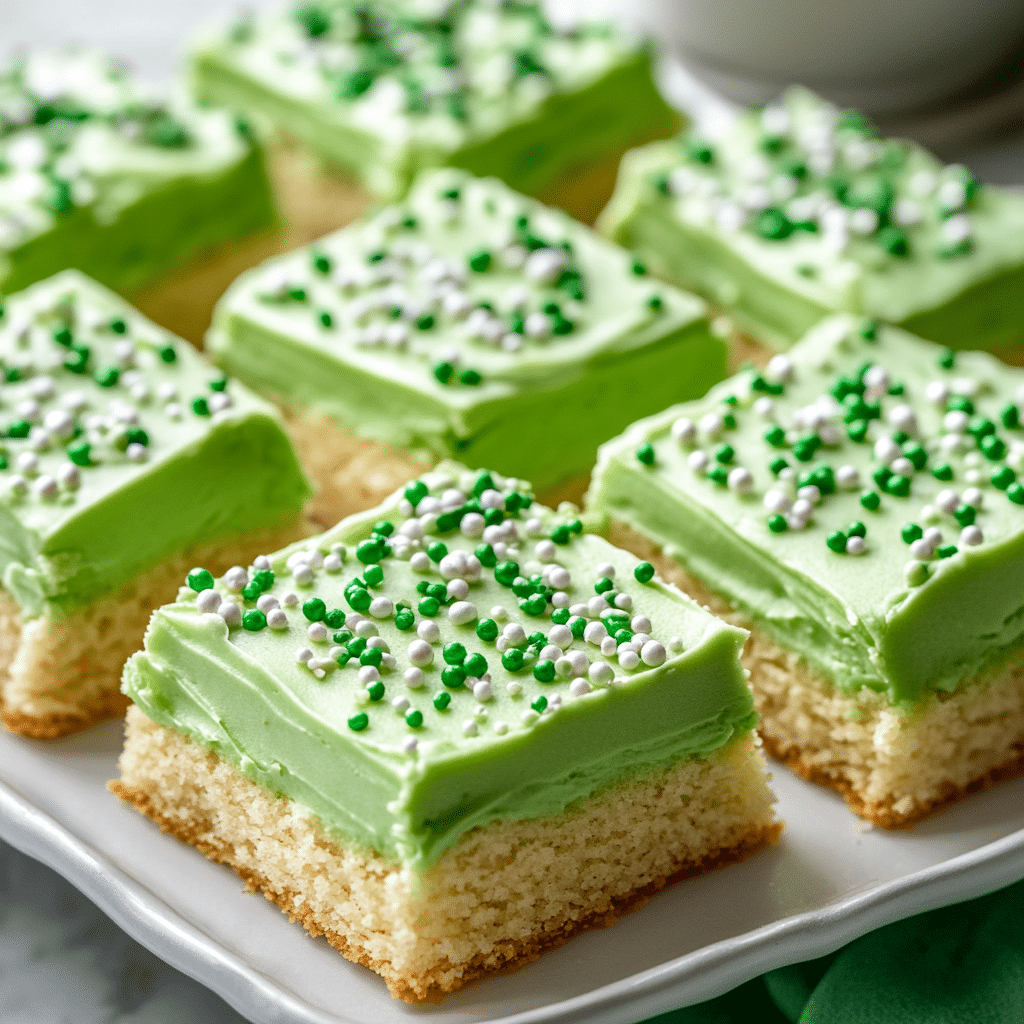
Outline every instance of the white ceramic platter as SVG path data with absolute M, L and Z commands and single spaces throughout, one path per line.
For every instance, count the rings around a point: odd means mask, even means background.
M 64 874 L 125 930 L 172 965 L 216 991 L 254 1024 L 398 1024 L 424 1018 L 448 1024 L 627 1024 L 715 996 L 771 968 L 825 954 L 877 926 L 929 909 L 974 897 L 1024 877 L 1024 778 L 981 793 L 905 833 L 866 829 L 837 798 L 776 768 L 774 782 L 787 828 L 779 845 L 739 865 L 676 884 L 611 929 L 586 933 L 516 973 L 473 984 L 438 1006 L 411 1007 L 391 1000 L 377 976 L 340 958 L 323 940 L 314 940 L 261 897 L 244 894 L 235 875 L 169 837 L 106 791 L 120 745 L 120 722 L 53 744 L 33 743 L 5 734 L 0 737 L 0 837 Z

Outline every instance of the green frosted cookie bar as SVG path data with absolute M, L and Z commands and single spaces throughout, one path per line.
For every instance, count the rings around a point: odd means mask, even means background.
M 536 193 L 553 183 L 563 172 L 622 151 L 623 147 L 673 131 L 679 117 L 662 101 L 652 80 L 650 52 L 619 37 L 609 26 L 585 23 L 572 31 L 554 26 L 537 3 L 514 1 L 495 5 L 467 0 L 433 5 L 429 12 L 418 4 L 330 0 L 291 6 L 278 12 L 244 17 L 205 35 L 191 55 L 198 94 L 247 112 L 265 124 L 300 141 L 324 161 L 352 173 L 372 194 L 388 197 L 403 194 L 420 168 L 450 165 L 501 178 L 522 191 Z
M 726 345 L 711 334 L 701 301 L 649 277 L 641 263 L 565 215 L 523 197 L 494 179 L 476 179 L 461 171 L 443 170 L 424 173 L 403 204 L 390 207 L 311 246 L 244 274 L 221 300 L 207 344 L 217 363 L 295 413 L 343 425 L 354 437 L 430 463 L 449 456 L 531 479 L 541 491 L 590 471 L 598 445 L 633 419 L 685 397 L 699 396 L 725 373 Z
M 655 559 L 667 576 L 751 628 L 745 656 L 769 749 L 809 777 L 840 789 L 857 812 L 880 825 L 901 825 L 1018 767 L 1024 722 L 1024 483 L 1024 375 L 986 354 L 947 350 L 875 321 L 843 316 L 824 321 L 786 355 L 775 355 L 764 371 L 749 370 L 718 386 L 704 399 L 639 422 L 602 449 L 588 501 L 619 540 Z
M 7 299 L 0 314 L 0 595 L 4 615 L 0 651 L 5 716 L 10 726 L 39 735 L 55 735 L 111 712 L 120 665 L 139 642 L 151 608 L 175 592 L 164 576 L 181 574 L 177 561 L 202 552 L 219 564 L 223 558 L 250 557 L 246 544 L 294 538 L 309 488 L 273 408 L 211 366 L 188 345 L 152 324 L 113 294 L 75 271 L 66 271 Z
M 839 110 L 804 90 L 792 89 L 776 104 L 744 115 L 721 139 L 712 141 L 690 134 L 632 152 L 625 158 L 615 196 L 601 217 L 602 230 L 623 244 L 636 248 L 657 272 L 720 305 L 757 339 L 776 348 L 788 347 L 827 314 L 843 312 L 875 316 L 934 341 L 957 348 L 1004 349 L 1024 339 L 1024 198 L 1007 190 L 982 184 L 962 166 L 946 166 L 910 141 L 880 138 L 872 125 L 857 113 Z
M 273 225 L 275 215 L 261 155 L 248 136 L 225 112 L 202 111 L 182 99 L 159 100 L 108 57 L 92 50 L 29 52 L 0 64 L 0 293 L 11 293 L 71 266 L 123 293 L 136 289 L 203 250 Z

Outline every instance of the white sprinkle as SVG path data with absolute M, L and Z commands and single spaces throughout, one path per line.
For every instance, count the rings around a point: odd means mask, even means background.
M 69 491 L 75 491 L 81 486 L 81 475 L 78 467 L 74 463 L 68 462 L 60 467 L 57 473 L 57 477 L 62 486 Z
M 415 572 L 422 573 L 430 572 L 432 567 L 432 563 L 428 555 L 422 551 L 417 551 L 412 556 L 410 560 L 410 566 Z
M 709 439 L 715 439 L 721 434 L 724 429 L 724 420 L 722 416 L 716 413 L 708 413 L 703 416 L 699 422 L 699 430 L 701 434 Z
M 374 648 L 382 650 L 385 654 L 390 652 L 390 648 L 386 641 L 378 635 L 376 636 L 372 636 L 367 639 L 367 648 L 372 649 Z
M 402 749 L 405 754 L 413 754 L 417 750 L 418 744 L 418 739 L 414 736 L 407 736 L 402 743 Z
M 220 593 L 216 590 L 211 588 L 203 591 L 197 595 L 196 604 L 198 611 L 205 613 L 211 613 L 216 612 L 220 605 L 222 600 Z
M 28 452 L 23 452 L 16 458 L 16 468 L 18 472 L 26 476 L 34 476 L 38 471 L 39 464 L 38 458 L 34 453 Z
M 549 539 L 545 539 L 536 543 L 534 550 L 537 558 L 544 562 L 550 562 L 555 559 L 557 552 L 556 545 Z
M 595 686 L 604 686 L 611 682 L 614 675 L 614 671 L 608 662 L 595 662 L 590 666 L 588 675 L 590 680 Z
M 888 388 L 889 382 L 889 375 L 883 367 L 876 364 L 868 367 L 863 376 L 863 381 L 866 387 L 869 392 L 880 393 L 884 392 Z
M 492 698 L 492 690 L 490 682 L 486 680 L 481 680 L 473 685 L 472 692 L 474 697 L 477 701 L 482 703 L 488 701 Z
M 287 592 L 282 599 L 283 606 L 288 607 L 296 606 L 299 602 L 298 596 L 293 592 Z
M 512 697 L 516 697 L 520 695 L 522 691 L 522 685 L 517 681 L 512 680 L 506 686 L 506 692 Z
M 981 544 L 984 538 L 981 529 L 976 525 L 973 524 L 966 527 L 961 531 L 960 538 L 961 543 L 970 546 L 975 546 Z
M 405 670 L 403 678 L 407 686 L 414 689 L 422 687 L 425 681 L 425 676 L 421 669 L 417 667 L 411 667 Z
M 563 649 L 555 643 L 549 643 L 540 650 L 538 657 L 539 660 L 546 660 L 557 661 L 562 655 Z
M 773 400 L 766 396 L 760 396 L 753 404 L 753 410 L 755 414 L 764 419 L 768 420 L 773 418 L 775 410 L 775 404 Z
M 866 548 L 866 543 L 863 537 L 855 535 L 848 537 L 845 550 L 847 554 L 854 556 L 863 554 Z
M 962 499 L 965 504 L 973 507 L 979 510 L 982 508 L 983 500 L 983 493 L 976 487 L 969 487 L 963 492 Z
M 877 439 L 873 447 L 874 457 L 886 465 L 902 455 L 902 450 L 892 437 L 888 435 L 883 435 Z
M 368 619 L 362 617 L 355 623 L 354 630 L 357 636 L 367 638 L 378 635 L 378 630 L 375 624 Z
M 859 486 L 860 476 L 858 469 L 851 465 L 843 465 L 838 468 L 836 472 L 836 483 L 842 488 L 850 490 L 855 489 Z
M 640 663 L 640 658 L 636 651 L 630 648 L 618 655 L 619 666 L 628 671 L 636 669 Z
M 496 735 L 504 735 L 508 732 L 509 726 L 504 720 L 496 720 L 493 724 L 493 729 Z
M 788 494 L 781 490 L 773 488 L 767 491 L 763 498 L 763 506 L 767 512 L 782 513 L 789 511 L 792 505 L 792 502 Z
M 857 234 L 866 235 L 871 234 L 878 228 L 879 220 L 877 213 L 872 209 L 864 207 L 853 210 L 849 217 L 849 225 L 851 230 Z
M 308 663 L 313 657 L 313 652 L 308 648 L 300 648 L 296 653 L 296 660 L 300 663 Z
M 949 395 L 949 391 L 945 382 L 936 380 L 931 382 L 926 386 L 924 394 L 927 401 L 937 406 L 943 406 L 946 402 Z
M 630 628 L 635 633 L 649 633 L 653 627 L 649 617 L 645 615 L 637 615 L 632 618 Z
M 933 503 L 942 511 L 950 515 L 960 505 L 960 498 L 956 491 L 946 488 L 940 491 L 936 496 Z
M 257 609 L 265 614 L 279 605 L 278 599 L 270 594 L 261 594 L 256 603 Z
M 584 632 L 584 640 L 589 643 L 595 646 L 600 646 L 602 642 L 608 635 L 607 629 L 602 621 L 592 621 L 586 626 Z
M 252 561 L 253 568 L 258 571 L 266 571 L 271 569 L 271 563 L 269 558 L 265 555 L 259 555 Z
M 391 704 L 395 711 L 400 714 L 403 714 L 409 709 L 410 705 L 409 699 L 403 695 L 399 695 L 392 699 Z
M 314 573 L 312 567 L 307 563 L 299 563 L 293 571 L 292 575 L 295 582 L 300 586 L 312 583 L 314 578 Z
M 611 657 L 616 653 L 618 645 L 613 636 L 607 636 L 601 640 L 600 645 L 601 653 L 607 657 Z
M 889 410 L 887 416 L 888 422 L 897 429 L 909 434 L 915 433 L 917 429 L 916 415 L 911 407 L 906 404 L 898 404 Z
M 325 642 L 328 638 L 328 630 L 326 626 L 323 622 L 314 622 L 308 627 L 307 632 L 309 639 L 315 642 Z
M 966 187 L 964 181 L 958 178 L 948 178 L 939 185 L 937 193 L 937 199 L 940 206 L 947 210 L 959 210 L 966 201 Z
M 462 732 L 465 737 L 474 737 L 478 735 L 479 730 L 477 722 L 473 720 L 465 720 L 462 725 Z
M 640 650 L 640 657 L 644 664 L 652 667 L 656 667 L 661 665 L 665 662 L 667 655 L 665 648 L 659 641 L 651 639 L 647 641 Z
M 901 226 L 910 227 L 920 223 L 923 217 L 923 210 L 920 204 L 911 199 L 901 198 L 895 201 L 892 208 L 893 220 Z
M 710 460 L 708 455 L 702 450 L 698 449 L 690 453 L 687 459 L 687 463 L 692 471 L 699 473 L 705 470 Z
M 559 566 L 550 572 L 548 579 L 550 585 L 560 591 L 565 591 L 571 584 L 571 575 L 568 570 L 563 567 Z
M 394 604 L 392 600 L 385 596 L 381 595 L 376 597 L 372 600 L 368 610 L 373 617 L 380 619 L 390 618 L 394 612 Z
M 568 657 L 561 656 L 555 659 L 555 670 L 558 677 L 564 679 L 573 677 L 573 665 Z
M 34 486 L 34 490 L 37 496 L 43 499 L 51 500 L 57 497 L 59 493 L 59 486 L 57 480 L 52 476 L 48 474 L 44 474 L 39 477 Z
M 798 489 L 797 494 L 798 501 L 805 501 L 811 504 L 812 506 L 819 503 L 821 499 L 821 494 L 819 489 L 816 485 L 808 484 Z
M 530 536 L 538 536 L 544 533 L 544 526 L 540 519 L 532 516 L 525 524 L 526 533 Z
M 342 558 L 337 553 L 331 553 L 326 556 L 324 562 L 324 570 L 331 573 L 340 571 L 343 566 Z
M 283 609 L 279 607 L 273 607 L 266 613 L 267 623 L 270 628 L 277 630 L 286 629 L 289 625 L 287 616 Z
M 685 445 L 691 445 L 696 441 L 697 427 L 689 417 L 680 417 L 673 422 L 671 429 L 671 436 L 677 443 Z
M 229 627 L 236 627 L 240 625 L 242 620 L 242 614 L 240 606 L 236 603 L 232 601 L 223 601 L 218 608 L 217 612 L 224 620 Z
M 744 467 L 734 467 L 728 474 L 727 481 L 727 485 L 730 490 L 738 494 L 745 494 L 749 493 L 753 486 L 753 477 L 749 470 Z
M 519 646 L 525 643 L 527 638 L 523 626 L 517 623 L 508 623 L 504 628 L 502 634 L 511 646 Z
M 603 578 L 614 579 L 615 575 L 615 567 L 610 563 L 601 563 L 597 565 L 595 570 L 598 576 Z
M 926 563 L 916 560 L 911 560 L 906 563 L 904 567 L 904 575 L 908 584 L 912 586 L 917 586 L 923 583 L 927 578 L 928 571 Z
M 922 537 L 912 542 L 909 548 L 910 552 L 915 559 L 924 560 L 930 559 L 934 554 L 934 548 L 932 544 L 922 536 Z
M 365 686 L 374 683 L 380 679 L 380 674 L 377 668 L 371 665 L 364 665 L 360 667 L 357 675 L 358 681 Z
M 778 383 L 783 383 L 789 381 L 793 374 L 793 364 L 791 358 L 783 354 L 777 354 L 770 359 L 765 369 L 765 376 L 771 381 Z
M 914 464 L 904 456 L 900 456 L 893 461 L 890 467 L 894 473 L 907 477 L 912 477 L 916 471 Z
M 569 687 L 569 693 L 574 697 L 580 697 L 590 692 L 592 688 L 590 683 L 580 677 L 573 680 Z
M 448 613 L 448 617 L 451 622 L 456 625 L 462 625 L 467 624 L 473 621 L 477 618 L 477 611 L 476 607 L 473 603 L 465 601 L 457 601 L 449 607 Z
M 933 526 L 925 529 L 922 538 L 930 544 L 935 549 L 942 541 L 942 531 L 937 527 Z

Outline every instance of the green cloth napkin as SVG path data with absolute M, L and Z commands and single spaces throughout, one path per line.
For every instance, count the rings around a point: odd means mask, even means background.
M 1024 881 L 987 896 L 897 922 L 857 939 L 833 955 L 771 972 L 712 1001 L 659 1016 L 645 1024 L 893 1024 L 1024 1024 Z

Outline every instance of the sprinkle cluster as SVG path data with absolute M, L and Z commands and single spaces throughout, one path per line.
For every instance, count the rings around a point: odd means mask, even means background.
M 278 564 L 260 556 L 248 570 L 235 566 L 218 581 L 200 567 L 187 576 L 199 612 L 227 625 L 234 638 L 267 630 L 298 640 L 295 664 L 326 684 L 351 688 L 356 703 L 347 725 L 356 733 L 370 728 L 387 705 L 406 722 L 405 751 L 414 752 L 422 729 L 429 728 L 433 716 L 460 717 L 463 737 L 477 736 L 484 729 L 501 736 L 516 726 L 524 728 L 557 711 L 563 702 L 627 681 L 634 673 L 662 665 L 682 644 L 678 639 L 658 640 L 649 617 L 636 609 L 629 590 L 651 582 L 655 572 L 648 562 L 635 564 L 632 581 L 619 580 L 612 564 L 597 564 L 576 580 L 565 564 L 583 529 L 573 505 L 565 504 L 558 515 L 536 508 L 524 483 L 484 471 L 457 476 L 440 470 L 410 483 L 394 515 L 375 524 L 361 541 L 300 548 Z M 491 718 L 489 708 L 501 685 L 520 719 Z
M 479 365 L 496 355 L 512 361 L 583 331 L 594 321 L 587 270 L 560 217 L 542 211 L 492 182 L 469 182 L 461 175 L 437 175 L 420 185 L 407 205 L 388 208 L 361 224 L 323 240 L 307 252 L 301 264 L 291 257 L 268 267 L 247 285 L 261 303 L 301 320 L 325 346 L 393 353 L 421 364 L 427 379 L 447 386 L 476 388 L 487 380 Z M 643 316 L 656 316 L 663 306 L 658 292 L 643 288 Z M 623 274 L 632 281 L 646 276 L 643 265 L 623 255 Z
M 173 150 L 185 150 L 196 144 L 188 128 L 162 103 L 154 101 L 116 62 L 93 51 L 72 51 L 18 55 L 0 67 L 0 247 L 11 248 L 79 208 L 94 203 L 108 169 L 94 170 L 89 154 L 128 146 Z
M 858 113 L 840 110 L 795 91 L 787 102 L 769 106 L 718 145 L 692 134 L 681 139 L 680 166 L 654 176 L 651 187 L 667 197 L 698 197 L 717 228 L 725 233 L 749 232 L 766 241 L 781 244 L 791 240 L 817 238 L 824 252 L 838 255 L 850 251 L 872 262 L 916 258 L 956 259 L 970 253 L 974 245 L 971 212 L 981 186 L 975 176 L 961 166 L 938 167 L 907 141 L 880 139 L 874 126 Z M 798 268 L 810 278 L 820 273 L 814 262 Z M 808 102 L 808 109 L 798 110 L 800 99 Z
M 934 562 L 985 543 L 985 513 L 1005 501 L 1004 509 L 1024 505 L 1024 485 L 1017 478 L 1024 465 L 1024 384 L 1019 385 L 1011 402 L 997 397 L 991 382 L 957 374 L 957 355 L 934 346 L 933 378 L 914 387 L 885 368 L 887 345 L 878 341 L 882 329 L 870 319 L 848 333 L 845 342 L 865 356 L 854 372 L 833 372 L 828 388 L 808 402 L 790 398 L 788 392 L 798 381 L 798 369 L 789 355 L 775 355 L 763 371 L 742 374 L 732 392 L 697 420 L 683 415 L 671 424 L 670 438 L 685 451 L 691 472 L 747 501 L 761 500 L 766 531 L 778 535 L 818 528 L 828 549 L 838 555 L 860 556 L 872 551 L 872 517 L 887 505 L 906 509 L 900 537 L 912 556 L 905 568 L 906 582 L 915 587 L 927 581 Z M 745 421 L 760 421 L 760 448 L 730 443 L 730 436 Z M 657 463 L 656 447 L 647 442 L 634 452 L 639 462 L 649 466 Z M 836 518 L 849 508 L 855 496 L 861 515 L 851 520 Z M 759 489 L 756 481 L 771 481 Z M 806 367 L 806 380 L 815 373 Z
M 434 143 L 452 136 L 452 130 L 484 125 L 493 131 L 493 107 L 508 108 L 520 120 L 542 103 L 570 72 L 572 59 L 586 53 L 590 42 L 608 37 L 606 26 L 587 25 L 574 29 L 557 28 L 548 19 L 541 4 L 524 0 L 505 0 L 489 6 L 462 0 L 434 5 L 434 9 L 370 0 L 321 0 L 296 5 L 284 19 L 242 15 L 228 34 L 227 46 L 240 56 L 262 50 L 261 71 L 278 82 L 283 75 L 318 83 L 331 102 L 349 107 L 371 131 L 379 121 L 398 116 Z
M 86 476 L 97 467 L 146 463 L 168 420 L 180 421 L 187 417 L 209 418 L 234 403 L 224 378 L 211 372 L 208 390 L 197 395 L 179 393 L 178 349 L 166 334 L 91 303 L 73 290 L 38 303 L 26 292 L 9 311 L 0 301 L 0 500 L 18 508 L 34 502 L 73 504 Z

